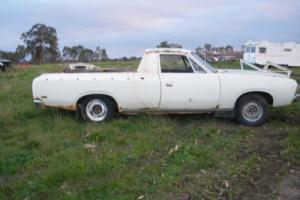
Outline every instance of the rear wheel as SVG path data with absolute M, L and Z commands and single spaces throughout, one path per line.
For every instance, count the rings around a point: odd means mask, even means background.
M 244 96 L 238 101 L 236 109 L 238 122 L 244 125 L 251 126 L 257 126 L 265 124 L 268 118 L 269 114 L 269 109 L 268 104 L 265 98 L 260 95 L 250 94 L 252 95 L 248 95 Z
M 81 116 L 84 120 L 88 120 L 94 122 L 102 122 L 108 120 L 112 118 L 114 114 L 114 110 L 115 110 L 112 103 L 109 98 L 98 96 L 100 97 L 97 96 L 93 97 L 88 97 L 83 100 L 80 107 L 81 110 L 80 111 Z

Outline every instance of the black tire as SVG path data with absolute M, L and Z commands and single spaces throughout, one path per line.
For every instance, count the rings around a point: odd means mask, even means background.
M 268 103 L 264 97 L 260 95 L 256 94 L 250 94 L 244 96 L 239 99 L 236 106 L 236 110 L 237 118 L 238 122 L 244 125 L 249 126 L 259 126 L 264 124 L 267 122 L 269 115 L 269 107 Z
M 114 116 L 115 110 L 114 106 L 111 100 L 108 98 L 104 96 L 92 96 L 90 97 L 84 98 L 79 104 L 79 111 L 82 118 L 84 120 L 98 123 L 103 122 L 109 120 Z M 94 118 L 91 116 L 99 114 L 96 111 L 100 110 L 101 113 L 99 115 L 103 112 L 105 113 L 104 109 L 105 110 L 106 108 L 106 114 L 102 116 L 102 115 L 97 118 L 97 117 Z M 90 111 L 90 113 L 87 112 Z M 103 105 L 104 107 L 101 106 Z

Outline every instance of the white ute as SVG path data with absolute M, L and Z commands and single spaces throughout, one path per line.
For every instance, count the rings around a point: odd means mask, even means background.
M 113 71 L 82 73 L 53 73 L 43 74 L 33 80 L 32 87 L 34 103 L 45 106 L 54 107 L 75 111 L 79 111 L 83 119 L 99 122 L 112 118 L 115 113 L 137 113 L 141 112 L 154 113 L 192 113 L 211 112 L 222 113 L 223 111 L 232 113 L 241 124 L 252 126 L 261 125 L 265 123 L 268 117 L 269 106 L 279 107 L 291 104 L 293 100 L 298 99 L 297 91 L 297 82 L 285 75 L 264 70 L 217 70 L 205 62 L 190 50 L 178 49 L 147 49 L 136 72 L 127 72 Z

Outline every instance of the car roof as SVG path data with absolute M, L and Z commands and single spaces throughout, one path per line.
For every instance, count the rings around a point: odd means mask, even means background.
M 177 48 L 154 48 L 152 49 L 147 49 L 146 48 L 145 53 L 180 53 L 189 54 L 193 51 L 187 49 Z
M 0 62 L 12 62 L 10 60 L 6 59 L 4 59 L 0 58 Z

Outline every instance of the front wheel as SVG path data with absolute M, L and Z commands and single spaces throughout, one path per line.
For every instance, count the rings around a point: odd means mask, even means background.
M 246 95 L 239 100 L 236 107 L 237 117 L 238 122 L 244 125 L 251 126 L 259 126 L 265 124 L 268 118 L 269 114 L 269 109 L 268 104 L 265 98 L 260 95 Z
M 109 98 L 103 97 L 89 97 L 85 99 L 84 99 L 82 103 L 81 104 L 81 108 L 80 113 L 81 111 L 81 116 L 84 120 L 88 120 L 94 122 L 102 122 L 108 120 L 112 118 L 114 113 L 114 108 L 112 103 Z

